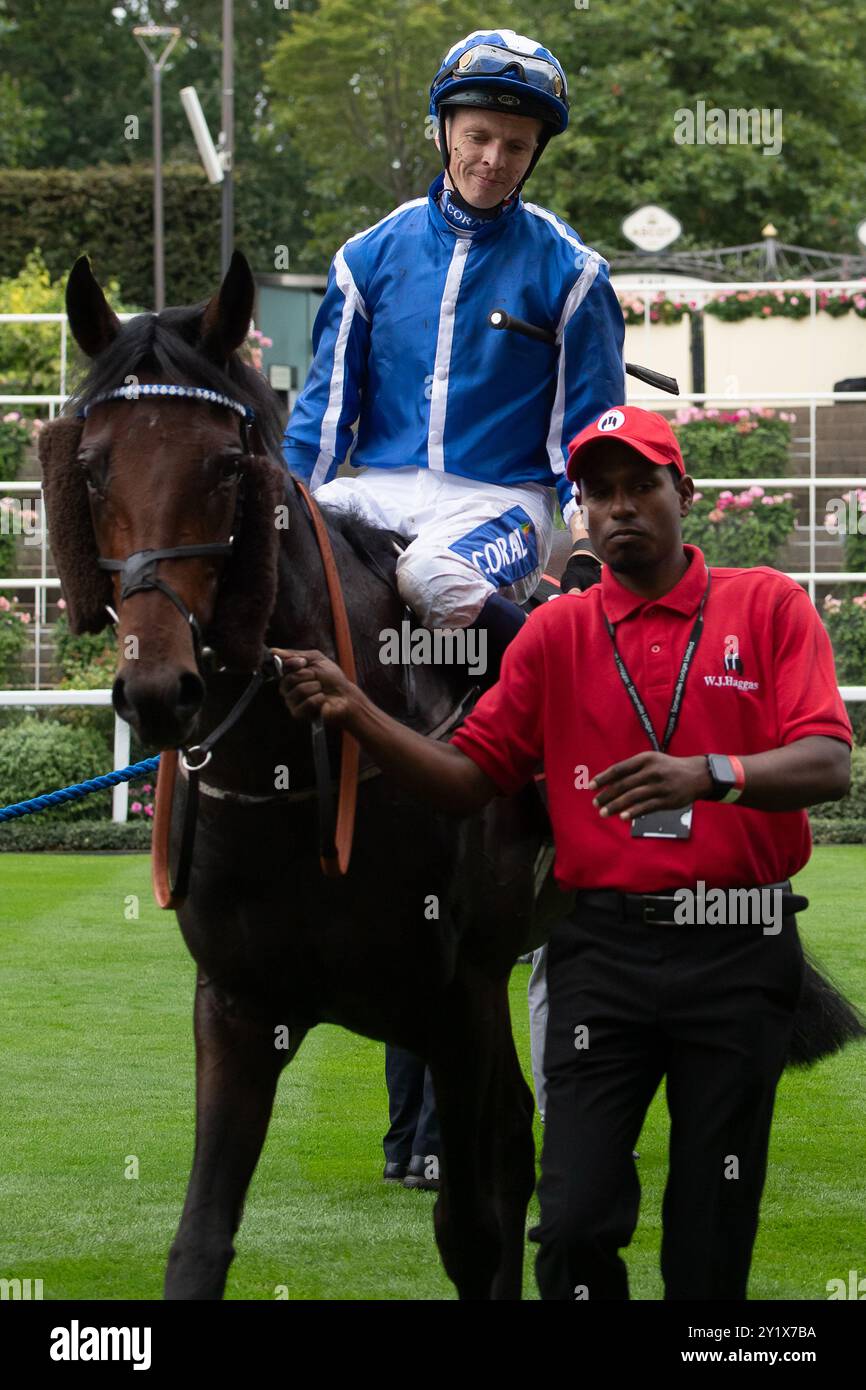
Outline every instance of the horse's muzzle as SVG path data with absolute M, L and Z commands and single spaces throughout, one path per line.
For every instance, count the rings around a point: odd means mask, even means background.
M 181 747 L 189 742 L 204 699 L 205 684 L 196 672 L 158 668 L 147 671 L 128 670 L 118 674 L 113 684 L 112 701 L 116 713 L 131 725 L 145 746 L 151 748 Z

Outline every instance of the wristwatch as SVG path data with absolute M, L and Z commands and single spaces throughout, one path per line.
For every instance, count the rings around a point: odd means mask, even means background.
M 712 754 L 706 756 L 707 765 L 712 784 L 712 791 L 703 799 L 731 803 L 737 801 L 745 788 L 745 778 L 742 764 L 738 758 L 726 755 Z

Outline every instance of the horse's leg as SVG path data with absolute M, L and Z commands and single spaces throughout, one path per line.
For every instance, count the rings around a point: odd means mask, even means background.
M 534 1098 L 523 1075 L 512 1034 L 506 981 L 501 986 L 499 1022 L 500 1026 L 496 1044 L 493 1082 L 488 1093 L 488 1114 L 486 1123 L 491 1139 L 491 1165 L 494 1199 L 500 1229 L 501 1255 L 492 1290 L 492 1298 L 499 1300 L 519 1300 L 522 1295 L 523 1264 L 526 1236 L 526 1213 L 535 1185 L 535 1159 L 533 1133 Z
M 233 1237 L 240 1223 L 244 1198 L 264 1142 L 280 1070 L 298 1049 L 303 1035 L 290 1036 L 288 1048 L 280 1047 L 275 1028 L 280 1022 L 251 1016 L 221 994 L 215 985 L 198 978 L 194 1014 L 196 1053 L 196 1136 L 192 1170 L 180 1224 L 170 1251 L 165 1283 L 165 1298 L 199 1300 L 222 1298 L 228 1268 L 234 1255 Z
M 434 1207 L 434 1229 L 442 1262 L 461 1299 L 489 1299 L 500 1258 L 500 1237 L 496 1209 L 486 1181 L 489 1146 L 484 1128 L 486 1094 L 492 1081 L 495 1043 L 494 1010 L 490 994 L 494 985 L 463 965 L 438 1010 L 438 1025 L 431 1037 L 429 1057 L 441 1134 L 440 1191 Z

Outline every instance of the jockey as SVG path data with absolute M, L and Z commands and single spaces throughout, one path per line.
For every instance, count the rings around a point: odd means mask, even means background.
M 539 582 L 550 552 L 557 500 L 575 542 L 586 536 L 566 466 L 568 443 L 585 425 L 625 399 L 622 314 L 604 260 L 555 214 L 521 198 L 521 189 L 547 145 L 568 123 L 567 83 L 561 65 L 545 47 L 509 29 L 473 32 L 449 49 L 432 83 L 430 103 L 443 169 L 424 196 L 408 201 L 345 243 L 334 257 L 313 332 L 314 360 L 289 420 L 284 441 L 285 464 L 329 507 L 347 508 L 407 538 L 395 571 L 400 594 L 425 627 L 476 627 L 486 630 L 487 684 L 497 680 L 502 651 L 525 620 L 520 607 Z M 488 326 L 488 315 L 496 308 L 556 332 L 556 346 Z M 335 477 L 338 467 L 349 459 L 359 475 Z

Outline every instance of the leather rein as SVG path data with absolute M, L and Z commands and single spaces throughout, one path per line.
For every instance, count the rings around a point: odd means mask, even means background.
M 281 659 L 268 650 L 238 700 L 218 727 L 199 743 L 186 749 L 162 750 L 158 774 L 152 844 L 152 886 L 158 907 L 178 908 L 188 893 L 197 818 L 200 774 L 211 760 L 213 747 L 240 719 L 264 684 L 280 678 L 283 669 Z M 319 812 L 320 863 L 325 876 L 333 878 L 346 874 L 351 856 L 358 789 L 359 751 L 357 741 L 343 729 L 341 733 L 341 762 L 337 806 L 334 810 L 326 731 L 321 717 L 312 721 L 311 732 Z M 211 651 L 205 646 L 200 623 L 178 593 L 156 573 L 159 560 L 199 557 L 228 557 L 233 552 L 233 538 L 228 542 L 139 550 L 122 560 L 98 557 L 99 568 L 120 574 L 120 601 L 139 591 L 159 590 L 175 605 L 190 627 L 197 667 Z M 330 603 L 338 665 L 349 680 L 356 681 L 356 670 L 346 604 L 327 528 L 317 504 L 303 482 L 289 474 L 306 507 L 322 561 Z M 180 397 L 224 406 L 241 416 L 241 435 L 245 453 L 250 455 L 250 430 L 255 421 L 255 411 L 232 398 L 205 388 L 151 384 L 124 387 L 98 395 L 78 413 L 84 419 L 95 405 L 115 399 L 133 400 L 141 396 Z M 172 808 L 179 756 L 189 780 L 176 873 L 172 882 L 169 853 Z M 243 508 L 243 474 L 239 486 L 234 533 L 238 534 Z M 110 616 L 116 623 L 118 615 L 109 607 Z

